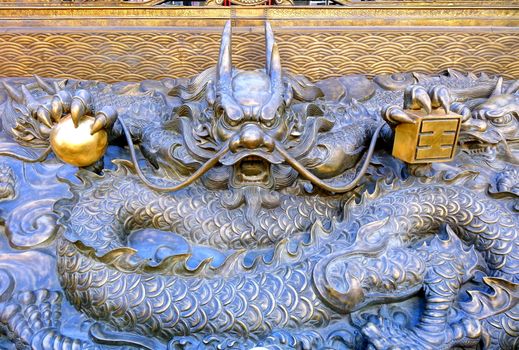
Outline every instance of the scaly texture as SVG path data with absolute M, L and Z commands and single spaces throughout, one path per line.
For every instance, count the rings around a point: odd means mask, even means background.
M 282 194 L 273 199 L 278 205 L 271 209 L 262 208 L 262 198 L 268 195 L 269 191 L 264 190 L 265 196 L 254 196 L 248 206 L 257 208 L 252 214 L 248 214 L 243 205 L 234 209 L 226 204 L 233 195 L 232 190 L 213 192 L 196 185 L 173 195 L 160 194 L 149 189 L 143 185 L 133 176 L 121 177 L 107 170 L 104 177 L 95 179 L 95 183 L 90 186 L 78 186 L 75 192 L 77 203 L 70 210 L 70 217 L 67 221 L 65 235 L 73 241 L 78 240 L 85 244 L 96 248 L 98 254 L 103 254 L 110 250 L 124 245 L 127 232 L 141 228 L 153 228 L 177 233 L 198 244 L 209 244 L 216 248 L 252 248 L 275 244 L 280 240 L 298 233 L 306 232 L 317 219 L 331 219 L 339 215 L 339 202 L 316 196 L 301 196 Z M 83 181 L 91 181 L 86 174 Z M 252 215 L 254 220 L 249 220 Z
M 176 336 L 196 333 L 228 332 L 240 336 L 266 334 L 274 328 L 297 328 L 307 326 L 319 327 L 328 324 L 331 320 L 341 317 L 339 313 L 323 305 L 323 301 L 316 296 L 309 277 L 317 259 L 308 258 L 301 261 L 258 272 L 206 279 L 196 275 L 188 277 L 122 271 L 109 266 L 80 243 L 75 244 L 64 238 L 59 242 L 59 272 L 64 290 L 72 303 L 82 311 L 97 319 L 108 320 L 119 329 L 154 335 L 166 339 Z M 333 252 L 344 243 L 344 235 L 358 233 L 360 227 L 388 217 L 387 227 L 379 230 L 382 235 L 393 235 L 393 244 L 407 246 L 424 234 L 434 234 L 441 223 L 447 223 L 457 230 L 464 239 L 475 242 L 475 247 L 485 256 L 493 275 L 506 276 L 516 280 L 517 276 L 512 273 L 518 262 L 515 255 L 502 256 L 517 244 L 517 226 L 511 213 L 494 202 L 462 187 L 452 186 L 447 188 L 439 185 L 420 185 L 416 187 L 392 191 L 377 198 L 380 194 L 366 195 L 363 203 L 351 209 L 355 219 L 345 223 L 339 235 L 334 235 L 324 252 Z M 99 226 L 99 212 L 123 202 L 109 200 L 117 191 L 112 189 L 109 194 L 101 186 L 98 192 L 94 190 L 87 198 L 106 198 L 94 205 L 84 206 L 76 192 L 77 203 L 61 204 L 61 211 L 72 210 L 63 223 L 69 232 L 65 237 L 70 237 L 70 230 L 80 227 L 73 222 L 80 216 L 83 230 Z M 114 231 L 106 225 L 103 232 L 120 243 L 125 231 Z M 84 237 L 92 246 L 96 242 L 83 231 L 75 234 L 77 239 Z M 168 215 L 166 211 L 153 211 L 157 214 L 154 222 L 159 222 Z M 119 215 L 125 211 L 110 209 Z M 102 244 L 99 249 L 105 251 L 107 246 Z M 100 244 L 110 237 L 105 237 Z
M 388 193 L 378 199 L 374 203 L 369 200 L 380 194 L 366 195 L 365 204 L 352 206 L 347 210 L 348 216 L 352 218 L 351 222 L 345 221 L 344 232 L 356 232 L 359 228 L 368 223 L 389 217 L 389 223 L 382 229 L 384 234 L 391 235 L 402 242 L 408 244 L 419 239 L 425 234 L 431 234 L 438 231 L 440 224 L 446 223 L 455 228 L 462 238 L 468 242 L 475 244 L 476 249 L 483 254 L 494 276 L 504 276 L 515 282 L 519 281 L 517 273 L 519 266 L 519 246 L 517 218 L 496 201 L 460 187 L 454 186 L 430 185 L 419 185 Z

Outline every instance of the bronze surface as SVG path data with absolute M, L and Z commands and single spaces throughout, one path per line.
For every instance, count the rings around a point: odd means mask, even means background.
M 0 8 L 3 45 L 0 86 L 0 348 L 48 350 L 300 349 L 405 350 L 509 350 L 519 347 L 519 81 L 517 77 L 517 20 L 514 5 L 416 5 L 378 3 L 339 7 L 208 7 L 203 9 L 139 6 L 65 6 L 36 7 Z M 44 76 L 22 77 L 38 71 Z

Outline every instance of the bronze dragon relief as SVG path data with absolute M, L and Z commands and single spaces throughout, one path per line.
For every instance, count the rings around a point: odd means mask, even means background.
M 154 349 L 254 348 L 435 349 L 467 348 L 512 349 L 518 346 L 518 192 L 517 147 L 519 102 L 517 82 L 450 71 L 439 75 L 406 74 L 376 77 L 348 76 L 314 83 L 283 70 L 271 27 L 266 23 L 266 67 L 258 71 L 242 71 L 232 66 L 230 22 L 224 27 L 218 65 L 191 79 L 170 79 L 111 85 L 87 81 L 57 81 L 35 77 L 33 81 L 4 82 L 2 169 L 2 214 L 6 235 L 2 243 L 0 306 L 1 341 L 8 347 L 46 349 L 131 347 Z M 396 125 L 416 122 L 411 111 L 438 109 L 462 115 L 457 156 L 448 163 L 406 165 L 389 154 Z M 50 267 L 41 270 L 24 267 L 30 260 L 49 261 Z M 50 274 L 58 281 L 39 282 Z

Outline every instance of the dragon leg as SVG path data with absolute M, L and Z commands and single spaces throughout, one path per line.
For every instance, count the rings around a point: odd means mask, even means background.
M 390 349 L 398 345 L 400 349 L 450 349 L 453 345 L 466 346 L 478 344 L 481 334 L 481 325 L 478 319 L 468 318 L 457 320 L 451 323 L 449 315 L 457 299 L 461 286 L 472 277 L 474 272 L 478 267 L 479 260 L 474 248 L 467 249 L 462 242 L 447 225 L 447 238 L 442 240 L 438 235 L 428 244 L 424 244 L 416 251 L 426 263 L 426 270 L 423 282 L 423 286 L 425 297 L 425 305 L 418 324 L 410 329 L 401 327 L 390 320 L 383 320 L 378 324 L 370 322 L 362 329 L 363 333 L 369 340 L 370 346 L 377 350 Z
M 6 270 L 0 269 L 0 333 L 4 333 L 17 349 L 65 350 L 97 350 L 99 347 L 87 341 L 70 337 L 62 334 L 60 328 L 62 293 L 41 288 L 35 291 L 13 292 L 14 281 Z

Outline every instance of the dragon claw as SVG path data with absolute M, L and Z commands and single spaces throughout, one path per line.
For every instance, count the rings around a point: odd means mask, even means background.
M 454 341 L 459 341 L 464 340 L 465 343 L 471 340 L 478 341 L 481 335 L 482 331 L 481 322 L 475 319 L 471 318 L 463 318 L 460 322 L 452 324 L 450 328 L 450 332 L 452 332 L 451 339 Z
M 63 104 L 59 96 L 54 96 L 51 102 L 51 116 L 54 122 L 59 122 L 62 116 L 64 108 L 63 109 Z
M 50 110 L 51 112 L 51 116 L 54 122 L 59 122 L 63 114 L 69 112 L 70 110 L 72 98 L 71 94 L 68 91 L 62 90 L 53 96 L 51 102 L 51 106 Z
M 86 114 L 90 113 L 91 95 L 87 90 L 78 90 L 72 100 L 70 108 L 71 117 L 74 124 L 77 127 L 81 118 Z
M 450 110 L 455 113 L 460 114 L 462 117 L 463 122 L 464 122 L 471 118 L 471 112 L 469 108 L 463 103 L 459 102 L 453 102 L 450 106 Z
M 416 117 L 405 112 L 401 107 L 397 106 L 389 106 L 384 109 L 382 113 L 383 119 L 387 121 L 391 125 L 396 125 L 402 123 L 407 123 L 414 124 L 416 121 Z
M 93 135 L 101 130 L 106 129 L 110 129 L 117 119 L 118 115 L 117 111 L 113 107 L 109 106 L 106 106 L 96 113 L 94 122 L 91 129 L 91 134 Z
M 49 128 L 53 128 L 52 127 L 51 113 L 47 107 L 47 106 L 42 105 L 37 108 L 36 112 L 36 116 L 38 120 L 39 121 L 43 124 Z
M 368 349 L 373 350 L 391 350 L 396 349 L 401 350 L 424 349 L 433 349 L 425 344 L 413 334 L 412 330 L 403 328 L 389 320 L 384 319 L 380 319 L 379 322 L 368 322 L 362 329 L 362 334 L 368 339 Z
M 461 126 L 462 130 L 470 131 L 483 132 L 487 131 L 488 125 L 487 121 L 477 115 L 473 115 L 470 109 L 464 103 L 458 102 L 453 102 L 450 106 L 451 111 L 458 114 L 462 116 L 462 122 Z
M 441 108 L 448 114 L 452 111 L 463 115 L 463 122 L 471 118 L 471 110 L 463 104 L 456 102 L 452 102 L 452 97 L 448 88 L 442 85 L 433 86 L 428 89 L 419 85 L 410 85 L 404 90 L 403 107 L 397 106 L 386 106 L 382 111 L 382 118 L 391 125 L 395 126 L 401 123 L 416 123 L 416 118 L 411 111 L 416 110 L 423 110 L 428 116 L 434 110 Z
M 464 318 L 452 324 L 447 324 L 444 332 L 437 334 L 429 334 L 418 328 L 408 328 L 396 323 L 392 320 L 384 317 L 380 317 L 367 323 L 362 329 L 362 334 L 368 339 L 368 349 L 373 350 L 413 350 L 417 349 L 430 350 L 451 349 L 452 346 L 461 345 L 474 345 L 478 343 L 482 332 L 481 322 L 473 318 Z
M 449 90 L 445 86 L 441 85 L 437 85 L 430 88 L 428 92 L 431 100 L 431 106 L 434 108 L 443 108 L 446 114 L 449 114 L 450 110 L 450 106 L 452 101 L 452 98 Z
M 431 98 L 428 92 L 424 87 L 417 85 L 411 85 L 406 88 L 404 95 L 404 109 L 411 109 L 415 110 L 424 109 L 428 115 L 432 110 L 432 103 Z

